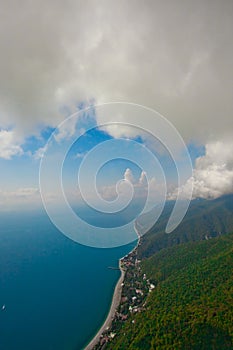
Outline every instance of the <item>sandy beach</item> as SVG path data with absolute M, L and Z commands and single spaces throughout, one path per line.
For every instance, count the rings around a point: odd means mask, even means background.
M 115 313 L 120 303 L 122 291 L 122 283 L 124 282 L 125 272 L 122 268 L 121 265 L 121 258 L 119 261 L 119 268 L 121 272 L 121 275 L 118 281 L 114 291 L 111 307 L 107 317 L 104 323 L 99 330 L 95 336 L 91 341 L 85 348 L 84 350 L 92 350 L 95 345 L 97 344 L 100 339 L 101 334 L 106 330 L 106 328 L 110 327 L 115 315 Z M 140 242 L 140 235 L 135 222 L 134 227 L 134 229 L 137 234 L 138 238 L 138 241 L 136 246 L 129 254 L 133 252 L 138 246 Z
M 110 310 L 106 319 L 104 323 L 95 336 L 91 341 L 85 348 L 85 350 L 91 350 L 98 342 L 102 333 L 106 330 L 106 328 L 110 327 L 113 319 L 114 319 L 115 313 L 120 303 L 121 296 L 122 290 L 122 284 L 124 280 L 125 271 L 121 268 L 121 264 L 119 260 L 119 267 L 121 272 L 121 276 L 120 277 L 115 288 L 112 301 Z

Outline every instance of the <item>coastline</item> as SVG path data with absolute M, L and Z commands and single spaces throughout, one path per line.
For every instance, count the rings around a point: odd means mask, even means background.
M 121 275 L 116 285 L 114 292 L 110 309 L 107 317 L 104 323 L 94 337 L 84 349 L 87 350 L 91 350 L 99 341 L 102 334 L 106 329 L 106 328 L 110 327 L 115 315 L 115 313 L 117 309 L 120 302 L 122 289 L 122 284 L 124 280 L 125 272 L 122 268 L 121 265 L 121 258 L 119 261 L 119 268 L 121 272 Z
M 115 316 L 115 314 L 120 303 L 122 291 L 122 283 L 124 282 L 125 272 L 121 265 L 121 260 L 125 258 L 123 257 L 119 259 L 119 268 L 121 272 L 121 275 L 116 285 L 114 292 L 110 309 L 107 317 L 105 321 L 99 330 L 94 337 L 88 344 L 84 349 L 85 350 L 92 350 L 94 346 L 98 343 L 104 331 L 109 327 L 110 327 Z M 135 251 L 137 248 L 140 242 L 140 235 L 137 228 L 136 229 L 136 224 L 134 224 L 134 229 L 138 237 L 137 245 L 134 247 L 132 251 L 127 254 L 128 255 Z

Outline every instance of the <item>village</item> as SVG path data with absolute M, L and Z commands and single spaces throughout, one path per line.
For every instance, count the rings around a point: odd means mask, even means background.
M 141 265 L 141 261 L 137 259 L 137 246 L 133 251 L 124 257 L 120 261 L 120 269 L 126 274 L 121 286 L 122 290 L 120 303 L 115 313 L 111 326 L 107 328 L 105 332 L 103 332 L 98 343 L 95 345 L 94 350 L 100 350 L 104 349 L 111 340 L 116 337 L 118 332 L 121 328 L 123 324 L 126 320 L 131 319 L 132 325 L 135 322 L 134 315 L 146 309 L 146 303 L 147 297 L 152 291 L 156 286 L 147 278 L 146 274 L 142 272 Z

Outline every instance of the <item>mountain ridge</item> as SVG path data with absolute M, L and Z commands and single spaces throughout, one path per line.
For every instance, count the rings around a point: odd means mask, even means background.
M 165 228 L 175 202 L 168 202 L 165 207 L 161 216 L 154 226 L 142 237 L 140 246 L 138 250 L 138 258 L 143 258 L 148 257 L 160 250 L 167 247 L 191 241 L 197 241 L 212 238 L 233 231 L 233 194 L 226 195 L 213 200 L 196 199 L 191 202 L 189 209 L 180 225 L 175 230 L 169 234 L 165 233 Z
M 233 233 L 226 232 L 233 232 L 233 194 L 213 200 L 198 199 L 192 202 L 189 211 L 181 224 L 170 234 L 165 233 L 166 223 L 174 203 L 168 203 L 159 220 L 150 231 L 141 238 L 136 254 L 126 272 L 126 278 L 123 290 L 125 302 L 118 307 L 125 321 L 115 319 L 112 330 L 114 337 L 96 349 L 133 350 L 170 350 L 174 349 L 207 350 L 233 349 Z M 138 287 L 143 290 L 144 295 L 137 297 Z

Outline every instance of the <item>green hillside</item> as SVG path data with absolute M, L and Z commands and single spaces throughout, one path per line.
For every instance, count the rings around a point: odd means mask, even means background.
M 192 241 L 197 241 L 209 238 L 217 237 L 218 235 L 233 232 L 233 195 L 228 195 L 214 200 L 205 200 L 199 199 L 192 201 L 188 211 L 185 217 L 178 227 L 170 234 L 165 234 L 165 228 L 172 209 L 174 204 L 173 202 L 168 202 L 159 220 L 147 234 L 142 237 L 142 243 L 138 250 L 138 257 L 141 258 L 148 257 L 162 249 L 175 245 Z
M 113 340 L 105 345 L 105 349 L 132 349 L 136 350 L 159 349 L 223 349 L 233 349 L 233 234 L 226 234 L 212 239 L 182 244 L 162 250 L 140 263 L 141 272 L 146 273 L 146 277 L 156 286 L 147 298 L 143 310 L 137 313 L 131 313 L 126 321 L 122 323 L 121 328 Z

